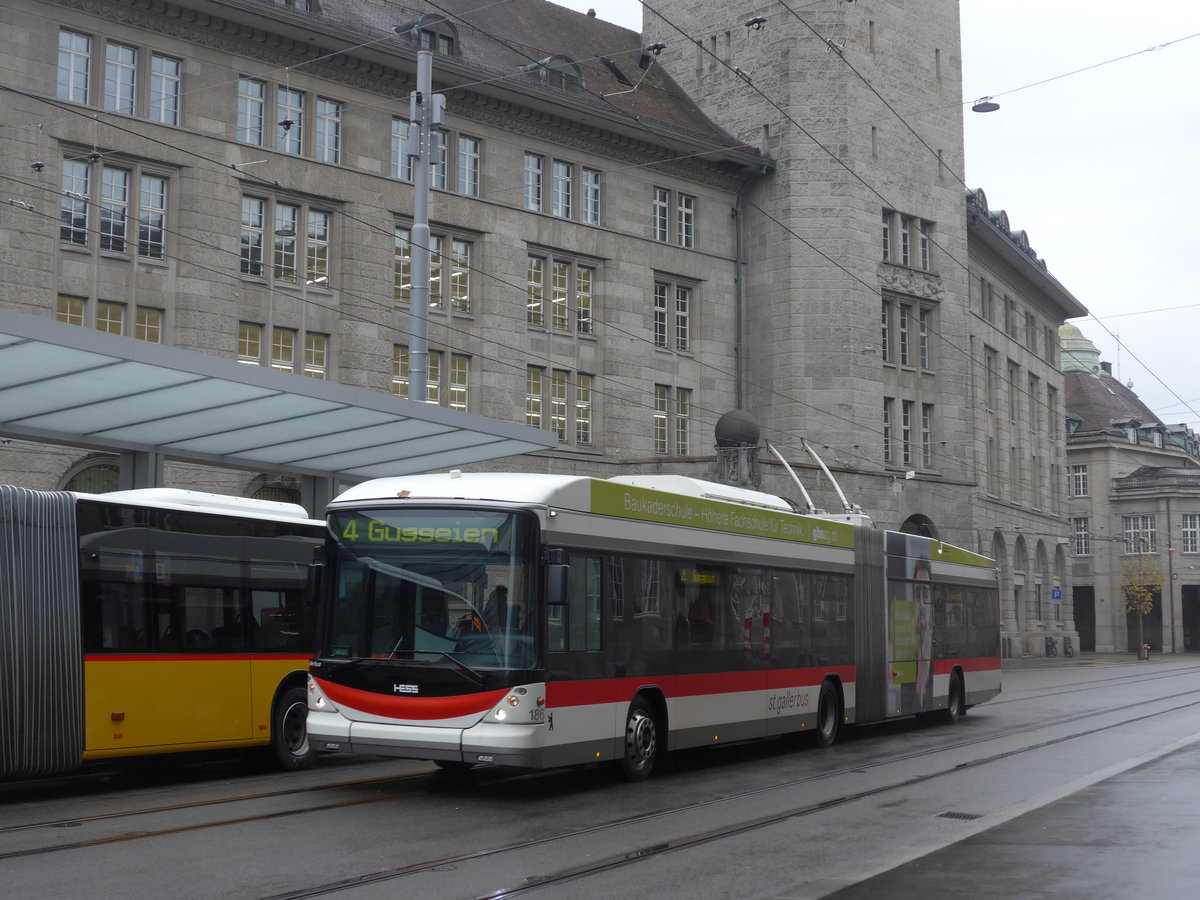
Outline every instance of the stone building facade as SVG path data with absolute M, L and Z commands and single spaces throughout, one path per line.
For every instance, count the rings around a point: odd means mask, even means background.
M 965 184 L 957 4 L 834 3 L 797 12 L 732 10 L 716 0 L 664 0 L 647 11 L 642 35 L 544 2 L 248 0 L 113 0 L 102 8 L 82 0 L 14 0 L 0 9 L 0 48 L 21 84 L 3 95 L 2 149 L 11 203 L 0 208 L 0 235 L 13 276 L 0 285 L 2 307 L 403 397 L 408 393 L 413 185 L 403 149 L 419 49 L 433 51 L 434 88 L 447 98 L 430 206 L 434 251 L 429 401 L 556 431 L 560 448 L 489 466 L 598 475 L 651 471 L 725 479 L 794 498 L 797 490 L 767 442 L 797 470 L 819 506 L 838 511 L 842 499 L 804 447 L 822 456 L 845 495 L 884 527 L 928 533 L 1000 560 L 1007 653 L 1042 653 L 1044 635 L 1074 633 L 1070 606 L 1050 599 L 1067 588 L 1057 325 L 1084 312 L 1006 220 Z M 77 448 L 0 447 L 0 477 L 34 487 L 102 486 L 112 459 Z M 212 490 L 280 497 L 291 488 L 281 474 L 169 465 L 166 480 Z M 722 417 L 742 439 L 716 450 Z
M 1154 652 L 1200 652 L 1200 439 L 1185 425 L 1167 425 L 1139 399 L 1130 386 L 1120 382 L 1094 346 L 1074 325 L 1061 328 L 1067 423 L 1067 466 L 1073 578 L 1073 603 L 1082 649 L 1135 652 L 1145 643 Z M 1145 615 L 1128 611 L 1123 586 L 1135 572 L 1146 572 L 1155 594 L 1152 608 Z

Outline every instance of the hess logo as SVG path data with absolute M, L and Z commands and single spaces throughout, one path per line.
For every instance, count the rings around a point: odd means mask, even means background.
M 419 689 L 418 685 L 410 684 L 393 684 L 393 692 L 401 694 L 419 694 Z

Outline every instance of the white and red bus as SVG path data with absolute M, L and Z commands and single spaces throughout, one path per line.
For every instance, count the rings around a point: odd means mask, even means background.
M 485 763 L 538 768 L 613 760 L 631 780 L 647 776 L 665 751 L 799 732 L 814 732 L 822 745 L 834 742 L 842 725 L 930 714 L 950 721 L 1000 691 L 1000 637 L 996 571 L 992 560 L 929 538 L 877 530 L 853 517 L 801 516 L 779 497 L 678 476 L 589 477 L 451 472 L 373 480 L 350 489 L 330 504 L 316 656 L 310 666 L 308 732 L 316 749 L 432 760 L 449 769 Z

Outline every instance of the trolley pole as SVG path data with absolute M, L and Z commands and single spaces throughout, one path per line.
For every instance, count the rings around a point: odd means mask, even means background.
M 410 96 L 410 126 L 405 151 L 413 160 L 414 206 L 411 239 L 411 268 L 412 284 L 410 293 L 409 398 L 425 403 L 427 396 L 428 360 L 428 313 L 430 297 L 430 277 L 431 249 L 429 225 L 429 203 L 432 160 L 432 138 L 435 130 L 444 120 L 445 96 L 432 93 L 432 51 L 420 50 L 417 57 L 417 89 Z

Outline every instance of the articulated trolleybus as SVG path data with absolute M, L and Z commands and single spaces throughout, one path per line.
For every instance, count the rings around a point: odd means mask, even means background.
M 1001 690 L 996 570 L 990 559 L 928 538 L 873 529 L 854 518 L 798 515 L 779 497 L 678 476 L 588 477 L 454 473 L 378 479 L 350 489 L 329 505 L 317 654 L 309 667 L 308 734 L 316 749 L 432 760 L 449 770 L 484 763 L 539 768 L 612 760 L 634 781 L 649 775 L 663 751 L 811 731 L 823 746 L 834 742 L 842 725 L 929 714 L 950 721 Z
M 310 520 L 300 505 L 169 489 L 146 489 L 91 495 L 0 486 L 0 680 L 5 696 L 0 708 L 0 777 L 41 775 L 70 770 L 87 761 L 161 753 L 270 746 L 284 769 L 311 765 L 316 755 L 307 742 L 305 680 L 313 644 L 312 614 L 307 585 L 312 559 L 325 534 L 324 522 Z

